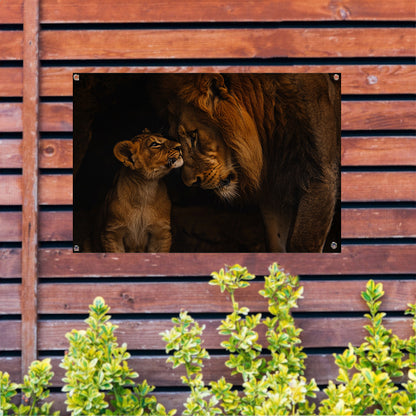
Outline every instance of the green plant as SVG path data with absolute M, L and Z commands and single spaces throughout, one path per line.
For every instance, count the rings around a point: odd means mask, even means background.
M 272 359 L 266 360 L 262 355 L 263 346 L 258 343 L 257 327 L 263 322 L 261 314 L 249 314 L 248 308 L 240 307 L 234 296 L 235 291 L 249 286 L 249 281 L 255 278 L 243 267 L 237 265 L 213 274 L 210 284 L 219 286 L 222 293 L 226 291 L 230 294 L 233 312 L 227 316 L 218 329 L 220 334 L 228 336 L 228 340 L 221 344 L 230 354 L 226 365 L 232 370 L 232 374 L 240 374 L 243 381 L 243 392 L 239 391 L 223 377 L 216 382 L 210 382 L 210 388 L 205 386 L 202 376 L 203 359 L 209 358 L 208 353 L 201 346 L 202 329 L 187 313 L 182 313 L 179 319 L 172 320 L 175 325 L 172 329 L 161 334 L 167 344 L 166 349 L 168 353 L 174 349 L 173 356 L 168 359 L 176 368 L 183 363 L 188 374 L 182 381 L 192 389 L 183 415 L 211 415 L 215 414 L 236 415 L 245 415 L 312 414 L 315 405 L 309 403 L 307 397 L 314 397 L 317 387 L 314 380 L 307 382 L 303 375 L 305 355 L 300 346 L 299 334 L 301 330 L 296 328 L 289 310 L 297 305 L 297 300 L 302 294 L 302 288 L 298 288 L 298 278 L 283 273 L 275 263 L 269 268 L 270 274 L 265 280 L 265 287 L 261 294 L 268 299 L 269 311 L 272 316 L 263 321 L 267 328 L 266 336 Z
M 53 376 L 52 368 L 50 363 L 50 359 L 45 359 L 41 361 L 34 361 L 29 368 L 28 374 L 24 376 L 24 380 L 22 384 L 12 383 L 9 380 L 9 373 L 0 372 L 0 416 L 11 414 L 19 415 L 58 416 L 60 412 L 58 411 L 51 413 L 51 407 L 54 402 L 45 402 L 39 407 L 38 405 L 40 401 L 43 401 L 49 397 L 49 392 L 48 388 L 50 380 Z M 17 406 L 11 402 L 11 398 L 16 395 L 18 389 L 21 389 L 23 396 L 23 401 L 28 404 L 23 404 Z
M 90 307 L 90 313 L 86 321 L 89 327 L 85 330 L 73 330 L 65 336 L 71 345 L 60 366 L 66 370 L 63 391 L 67 391 L 67 409 L 75 416 L 83 414 L 104 415 L 166 415 L 166 409 L 152 397 L 147 396 L 154 388 L 148 385 L 146 381 L 136 387 L 133 379 L 139 376 L 127 366 L 127 360 L 130 356 L 125 343 L 119 348 L 114 332 L 117 326 L 108 321 L 111 316 L 107 315 L 109 308 L 101 297 L 97 297 Z M 175 414 L 172 410 L 169 415 Z
M 370 314 L 364 315 L 370 320 L 370 324 L 364 327 L 370 335 L 365 338 L 366 342 L 355 348 L 350 344 L 343 354 L 335 355 L 335 362 L 339 368 L 338 385 L 330 382 L 328 388 L 324 390 L 329 398 L 322 401 L 319 414 L 328 415 L 355 415 L 364 414 L 387 415 L 407 415 L 416 414 L 416 372 L 414 368 L 415 364 L 415 345 L 416 335 L 407 340 L 402 340 L 384 327 L 382 321 L 385 313 L 378 312 L 381 304 L 380 298 L 384 295 L 382 283 L 376 284 L 371 280 L 367 283 L 366 291 L 361 293 L 369 308 Z M 403 372 L 405 368 L 410 368 L 408 372 L 409 383 L 402 383 L 403 390 L 399 390 L 393 379 L 403 376 Z M 415 305 L 408 305 L 412 308 L 407 312 L 413 314 L 413 329 L 416 330 Z M 410 354 L 405 361 L 405 351 Z

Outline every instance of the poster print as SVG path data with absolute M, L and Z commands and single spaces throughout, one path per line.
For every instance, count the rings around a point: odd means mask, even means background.
M 80 252 L 340 252 L 340 74 L 222 74 L 218 73 L 190 74 L 81 74 L 74 74 L 74 246 Z

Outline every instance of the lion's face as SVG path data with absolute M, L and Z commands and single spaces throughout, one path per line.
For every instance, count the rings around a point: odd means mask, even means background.
M 182 149 L 180 143 L 168 139 L 158 134 L 153 134 L 149 132 L 145 132 L 129 140 L 123 141 L 116 144 L 114 148 L 114 155 L 126 166 L 142 175 L 148 179 L 157 179 L 163 177 L 171 170 L 183 166 Z
M 199 186 L 204 189 L 209 189 L 214 191 L 222 198 L 230 200 L 237 196 L 238 192 L 238 174 L 232 157 L 232 153 L 228 146 L 225 145 L 220 129 L 199 110 L 187 104 L 183 109 L 179 122 L 174 124 L 172 134 L 178 137 L 181 143 L 184 155 L 184 165 L 182 169 L 182 178 L 184 183 L 188 186 Z

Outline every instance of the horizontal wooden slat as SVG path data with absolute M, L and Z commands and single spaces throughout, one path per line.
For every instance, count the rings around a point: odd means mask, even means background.
M 156 355 L 154 356 L 133 356 L 127 362 L 130 368 L 139 374 L 138 382 L 145 380 L 151 385 L 155 385 L 159 387 L 173 387 L 182 385 L 181 376 L 186 374 L 183 367 L 173 369 L 171 363 L 167 363 L 167 355 Z M 330 380 L 336 381 L 339 369 L 335 364 L 333 354 L 310 354 L 305 360 L 305 364 L 306 368 L 304 376 L 308 379 L 314 378 L 318 385 L 325 385 Z M 225 366 L 228 356 L 222 356 L 212 355 L 209 360 L 204 360 L 203 374 L 205 383 L 218 380 L 223 376 L 234 385 L 242 385 L 242 379 L 239 375 L 231 376 L 231 370 Z M 21 375 L 15 370 L 20 368 L 20 357 L 0 357 L 0 368 L 9 373 L 11 379 L 15 382 L 20 382 Z M 51 359 L 52 370 L 54 373 L 51 383 L 53 387 L 62 387 L 63 384 L 62 379 L 65 375 L 65 370 L 59 367 L 63 357 L 58 357 L 52 356 Z M 402 381 L 406 378 L 402 376 Z M 42 359 L 46 356 L 42 355 Z
M 341 144 L 341 166 L 414 166 L 416 162 L 416 137 L 343 137 Z
M 10 31 L 0 30 L 0 60 L 23 60 L 23 31 Z
M 416 158 L 416 137 L 343 137 L 341 143 L 341 162 L 342 166 L 414 166 Z M 40 142 L 39 164 L 41 168 L 72 168 L 73 156 L 72 158 L 73 143 L 71 139 L 42 139 Z M 22 168 L 21 140 L 17 139 L 0 140 L 0 168 Z
M 39 203 L 42 205 L 65 205 L 72 204 L 72 175 L 41 175 L 39 183 Z M 20 175 L 6 175 L 1 177 L 0 184 L 0 205 L 22 205 L 22 179 Z
M 41 22 L 92 22 L 96 23 L 111 22 L 199 22 L 203 21 L 228 22 L 255 22 L 323 20 L 411 20 L 414 16 L 414 10 L 409 0 L 400 1 L 394 8 L 378 3 L 374 0 L 361 1 L 357 0 L 347 0 L 341 4 L 328 2 L 327 0 L 299 1 L 286 0 L 282 1 L 274 0 L 241 1 L 235 0 L 220 1 L 216 0 L 204 1 L 200 0 L 191 2 L 184 0 L 175 1 L 175 6 L 168 2 L 161 2 L 153 3 L 154 8 L 145 3 L 126 0 L 89 1 L 83 8 L 83 13 L 79 13 L 79 7 L 75 2 L 67 0 L 56 3 L 52 0 L 44 0 L 41 4 Z
M 3 334 L 0 338 L 0 351 L 17 351 L 21 349 L 21 321 L 15 320 L 0 320 L 0 334 Z M 4 336 L 5 333 L 8 336 Z
M 73 143 L 71 139 L 40 139 L 39 158 L 39 168 L 72 168 L 73 157 L 72 156 L 73 152 L 72 149 Z M 22 141 L 19 139 L 11 139 L 1 140 L 0 138 L 0 168 L 22 168 Z
M 42 60 L 89 59 L 156 59 L 221 58 L 261 58 L 284 57 L 365 57 L 395 56 L 408 57 L 414 54 L 415 31 L 411 28 L 396 28 L 300 29 L 185 29 L 101 30 L 63 30 L 43 31 L 40 35 L 40 56 Z
M 342 74 L 342 94 L 403 94 L 416 93 L 416 74 L 414 65 L 335 65 L 331 66 L 317 65 L 295 65 L 291 66 L 232 66 L 162 67 L 149 67 L 143 66 L 139 67 L 113 66 L 87 67 L 43 67 L 40 71 L 40 96 L 72 96 L 72 74 L 76 72 L 81 73 L 152 73 L 157 72 L 161 73 L 170 72 L 237 72 L 260 73 L 324 73 L 337 72 Z M 22 68 L 0 68 L 0 97 L 22 96 Z
M 295 318 L 296 326 L 303 329 L 301 337 L 303 348 L 342 347 L 346 347 L 350 341 L 354 345 L 359 345 L 364 341 L 364 337 L 368 334 L 363 327 L 368 324 L 368 320 L 364 318 Z M 159 320 L 125 321 L 113 320 L 119 327 L 116 333 L 120 344 L 126 342 L 130 350 L 163 350 L 166 346 L 159 333 L 172 327 L 171 320 Z M 75 328 L 85 328 L 85 324 L 79 321 L 40 321 L 39 326 L 39 350 L 63 350 L 68 348 L 68 342 L 64 334 Z M 202 325 L 206 325 L 203 338 L 205 349 L 222 349 L 220 343 L 227 338 L 218 334 L 217 328 L 221 324 L 221 320 L 197 320 Z M 403 339 L 412 336 L 411 318 L 385 318 L 382 323 Z M 265 328 L 263 324 L 258 330 L 260 343 L 265 345 Z
M 21 302 L 20 298 L 21 294 L 21 284 L 2 284 L 0 287 L 0 303 L 1 307 L 0 310 L 0 315 L 17 314 L 21 314 Z
M 381 3 L 374 0 L 347 0 L 341 4 L 328 2 L 328 0 L 316 0 L 312 1 L 298 0 L 273 1 L 267 0 L 247 1 L 229 0 L 225 2 L 216 0 L 205 1 L 201 0 L 190 2 L 183 0 L 176 1 L 174 7 L 168 2 L 161 2 L 153 3 L 154 8 L 145 3 L 129 0 L 90 0 L 82 6 L 82 14 L 78 3 L 71 0 L 66 0 L 57 2 L 53 0 L 42 0 L 40 10 L 42 23 L 68 23 L 72 22 L 83 23 L 169 22 L 258 22 L 323 20 L 379 20 L 383 21 L 394 20 L 412 20 L 414 16 L 414 4 L 409 0 L 402 0 L 393 7 L 388 3 Z M 9 0 L 0 4 L 0 23 L 22 23 L 22 14 L 23 0 Z
M 341 199 L 346 202 L 359 201 L 416 201 L 416 189 L 414 185 L 416 181 L 416 172 L 343 172 L 341 180 Z
M 409 238 L 416 237 L 416 209 L 406 208 L 377 208 L 365 209 L 367 208 L 355 209 L 346 208 L 342 210 L 342 223 L 341 232 L 342 238 Z M 40 213 L 39 237 L 40 241 L 72 241 L 73 237 L 73 212 L 49 211 Z M 5 242 L 17 242 L 21 241 L 21 212 L 0 212 L 0 241 Z
M 342 130 L 377 129 L 414 129 L 416 125 L 416 103 L 413 101 L 375 101 L 370 103 L 367 101 L 347 101 L 342 103 Z M 390 113 L 390 117 L 385 116 Z
M 375 208 L 373 209 L 342 209 L 341 213 L 342 217 L 342 222 L 341 233 L 343 238 L 389 238 L 412 237 L 416 237 L 416 209 L 398 209 L 379 209 Z
M 213 271 L 218 270 L 226 265 L 238 263 L 247 266 L 251 272 L 260 275 L 266 274 L 270 264 L 277 262 L 292 274 L 315 275 L 371 274 L 405 274 L 414 273 L 414 245 L 401 244 L 383 245 L 345 245 L 340 253 L 316 254 L 283 253 L 279 254 L 190 254 L 126 254 L 122 256 L 111 254 L 88 254 L 74 253 L 68 249 L 40 249 L 39 277 L 91 277 L 170 276 L 207 276 Z M 20 277 L 21 269 L 21 249 L 0 249 L 0 278 Z
M 415 103 L 411 101 L 401 101 L 393 100 L 391 101 L 344 101 L 342 104 L 342 129 L 346 130 L 387 129 L 413 129 L 415 125 Z M 41 131 L 56 131 L 63 132 L 72 131 L 72 103 L 44 103 L 40 105 L 40 127 Z M 0 103 L 0 131 L 7 132 L 20 132 L 22 129 L 21 112 L 22 104 L 18 103 Z M 371 108 L 371 112 L 367 111 Z
M 111 307 L 112 313 L 176 313 L 179 308 L 194 313 L 217 313 L 232 312 L 232 307 L 229 296 L 221 295 L 218 287 L 212 286 L 206 282 L 174 283 L 159 283 L 83 283 L 81 291 L 79 283 L 47 284 L 41 284 L 39 288 L 38 309 L 40 314 L 71 313 L 82 313 L 88 310 L 88 306 L 99 293 Z M 302 281 L 301 284 L 304 288 L 304 298 L 299 301 L 299 312 L 354 312 L 367 310 L 365 303 L 361 297 L 361 292 L 365 289 L 366 281 Z M 405 310 L 408 303 L 416 303 L 416 281 L 400 280 L 384 281 L 383 310 L 388 311 L 392 310 L 396 311 Z M 242 305 L 246 306 L 252 311 L 267 311 L 267 301 L 259 295 L 259 291 L 264 287 L 264 282 L 252 282 L 249 288 L 236 292 L 236 299 Z M 348 298 L 348 302 L 343 301 Z

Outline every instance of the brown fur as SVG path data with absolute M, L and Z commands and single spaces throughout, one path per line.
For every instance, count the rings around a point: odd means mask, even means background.
M 162 112 L 167 108 L 171 136 L 179 138 L 183 147 L 184 159 L 182 178 L 186 185 L 198 185 L 205 189 L 212 189 L 222 198 L 230 201 L 237 198 L 259 202 L 262 212 L 270 251 L 300 251 L 321 252 L 330 228 L 339 191 L 340 123 L 340 90 L 328 75 L 314 74 L 199 74 L 193 75 L 167 74 L 160 78 L 155 86 L 155 104 Z
M 169 252 L 171 244 L 171 227 L 170 222 L 171 202 L 167 193 L 166 186 L 161 178 L 167 174 L 170 170 L 181 166 L 183 162 L 179 143 L 167 139 L 159 135 L 146 132 L 131 140 L 119 142 L 114 146 L 114 156 L 124 164 L 115 180 L 113 188 L 108 192 L 105 203 L 104 219 L 101 234 L 102 250 L 106 252 Z

